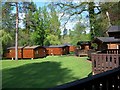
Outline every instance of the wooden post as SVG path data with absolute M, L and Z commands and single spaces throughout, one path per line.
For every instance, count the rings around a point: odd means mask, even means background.
M 18 2 L 14 3 L 16 4 L 16 25 L 15 38 L 15 60 L 18 60 Z

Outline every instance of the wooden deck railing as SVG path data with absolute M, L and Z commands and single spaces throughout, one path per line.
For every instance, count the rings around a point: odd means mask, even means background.
M 77 56 L 81 56 L 79 57 L 84 56 L 88 56 L 87 51 L 87 50 L 76 49 L 75 52 L 76 57 Z
M 117 68 L 109 71 L 106 71 L 106 72 L 99 74 L 95 75 L 79 80 L 72 82 L 62 85 L 49 89 L 52 90 L 120 90 L 120 67 Z
M 92 59 L 91 57 L 92 61 L 92 69 L 94 74 L 96 74 L 107 71 L 108 70 L 110 70 L 116 68 L 120 66 L 120 54 L 92 54 Z
M 104 50 L 100 53 L 112 54 L 120 54 L 120 49 L 107 49 L 105 50 Z

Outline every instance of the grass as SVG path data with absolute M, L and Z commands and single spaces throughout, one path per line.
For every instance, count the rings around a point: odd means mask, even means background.
M 49 56 L 47 57 L 42 59 L 28 60 L 17 60 L 19 61 L 11 60 L 3 60 L 2 63 L 2 73 L 3 75 L 2 80 L 2 84 L 3 88 L 47 88 L 54 87 L 58 85 L 59 85 L 80 79 L 86 77 L 90 74 L 92 69 L 91 64 L 91 63 L 87 61 L 87 57 L 83 57 L 67 56 Z

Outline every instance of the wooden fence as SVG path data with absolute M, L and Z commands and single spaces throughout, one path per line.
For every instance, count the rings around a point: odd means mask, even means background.
M 120 67 L 120 54 L 92 54 L 92 59 L 91 57 L 92 61 L 92 66 L 93 74 L 98 74 L 102 72 L 106 72 L 105 71 L 113 69 L 118 67 L 119 65 Z
M 82 79 L 75 81 L 62 85 L 49 89 L 50 90 L 72 90 L 70 89 L 75 90 L 120 90 L 120 67 L 117 68 L 109 71 L 107 71 L 103 73 L 98 74 Z

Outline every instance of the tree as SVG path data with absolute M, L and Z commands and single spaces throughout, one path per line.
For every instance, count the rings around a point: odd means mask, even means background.
M 85 11 L 89 12 L 89 13 L 88 17 L 89 15 L 90 26 L 89 24 L 91 36 L 91 41 L 94 37 L 98 36 L 101 36 L 103 33 L 105 33 L 105 31 L 108 27 L 110 25 L 106 25 L 109 23 L 105 23 L 110 21 L 108 20 L 110 19 L 108 19 L 106 14 L 105 14 L 108 10 L 110 13 L 110 8 L 114 7 L 115 5 L 116 7 L 120 4 L 117 2 L 118 3 L 116 6 L 116 3 L 107 3 L 101 2 L 103 3 L 98 2 L 100 3 L 90 2 L 81 2 L 77 3 L 70 1 L 72 2 L 58 2 L 54 4 L 58 6 L 59 9 L 60 7 L 60 13 L 62 13 L 62 14 L 61 18 L 64 19 L 63 17 L 67 15 L 68 16 L 64 24 L 65 27 L 65 25 L 69 20 L 73 19 L 74 16 L 75 18 L 81 14 L 83 14 L 81 13 Z M 119 9 L 115 10 L 114 9 L 111 11 L 118 11 L 116 12 L 118 17 L 117 18 L 119 17 L 120 14 L 117 13 L 119 13 Z M 100 32 L 101 35 L 98 35 L 99 33 L 96 32 L 101 29 L 98 27 L 100 26 L 102 30 L 101 32 L 100 30 Z M 101 25 L 96 23 L 100 23 L 101 19 L 102 21 Z M 101 26 L 104 25 L 104 28 Z M 113 14 L 112 12 L 110 16 Z M 114 18 L 113 22 L 115 20 Z M 117 20 L 118 21 L 119 19 L 117 19 Z M 105 18 L 105 22 L 104 21 Z M 118 23 L 120 22 L 116 22 Z
M 32 31 L 31 36 L 31 40 L 32 44 L 39 45 L 43 46 L 45 37 L 44 35 L 45 35 L 44 25 L 43 21 L 44 22 L 43 18 L 41 17 L 43 17 L 42 10 L 40 7 L 33 15 L 32 13 L 32 20 L 31 18 L 32 22 L 32 26 L 31 24 L 30 29 Z
M 49 35 L 46 37 L 49 42 L 49 45 L 60 45 L 61 44 L 59 40 L 59 37 L 55 35 L 49 34 L 51 35 Z
M 97 7 L 97 8 L 100 6 L 95 6 L 94 2 L 85 2 L 75 3 L 71 1 L 72 2 L 62 2 L 64 3 L 60 2 L 54 4 L 58 6 L 59 6 L 60 10 L 60 13 L 63 13 L 61 17 L 61 18 L 66 15 L 69 16 L 66 18 L 68 18 L 64 24 L 65 27 L 65 25 L 69 20 L 73 19 L 74 16 L 74 19 L 81 14 L 83 14 L 81 13 L 85 11 L 89 12 L 89 16 L 90 26 L 91 31 L 90 29 L 91 35 L 91 39 L 93 39 L 94 35 L 94 29 L 93 31 L 94 27 L 94 8 Z
M 15 37 L 14 33 L 15 29 L 15 14 L 11 12 L 14 10 L 14 6 L 12 2 L 5 2 L 3 3 L 2 1 L 2 30 L 5 30 L 5 32 L 9 33 L 12 38 L 11 42 L 8 43 L 9 46 L 15 45 Z M 3 50 L 6 48 L 8 47 L 3 47 Z
M 109 16 L 111 26 L 112 25 L 120 25 L 120 6 L 119 8 L 120 4 L 120 0 L 119 2 L 110 2 L 100 3 L 101 7 L 101 10 L 105 15 L 106 13 L 107 12 Z
M 49 17 L 48 15 L 47 23 L 46 24 L 50 27 L 47 27 L 46 31 L 45 29 L 46 32 L 45 45 L 56 45 L 60 44 L 60 32 L 61 34 L 60 27 L 60 22 L 58 18 L 57 12 L 56 11 L 54 6 L 53 8 L 53 4 L 49 4 L 48 6 L 49 12 L 48 11 Z
M 20 7 L 22 7 L 21 12 L 25 14 L 25 18 L 23 20 L 25 28 L 27 33 L 29 34 L 30 31 L 31 21 L 32 23 L 31 18 L 31 14 L 35 12 L 37 9 L 36 5 L 32 2 L 22 2 L 22 6 Z
M 6 3 L 2 3 L 2 28 L 6 31 L 10 33 L 13 33 L 14 31 L 14 29 L 13 29 L 15 26 L 15 14 L 12 13 L 12 11 L 14 8 L 13 3 L 9 2 L 4 2 Z
M 9 42 L 12 41 L 13 38 L 12 37 L 9 33 L 4 30 L 0 30 L 0 40 L 2 44 L 2 50 L 0 52 L 3 56 L 3 52 L 7 51 L 6 50 L 6 47 L 9 46 Z
M 87 34 L 85 30 L 85 26 L 83 24 L 82 26 L 80 22 L 82 22 L 80 21 L 77 23 L 76 24 L 73 32 L 72 30 L 70 33 L 71 40 L 71 44 L 76 45 L 78 41 L 89 41 L 90 39 L 90 34 Z

